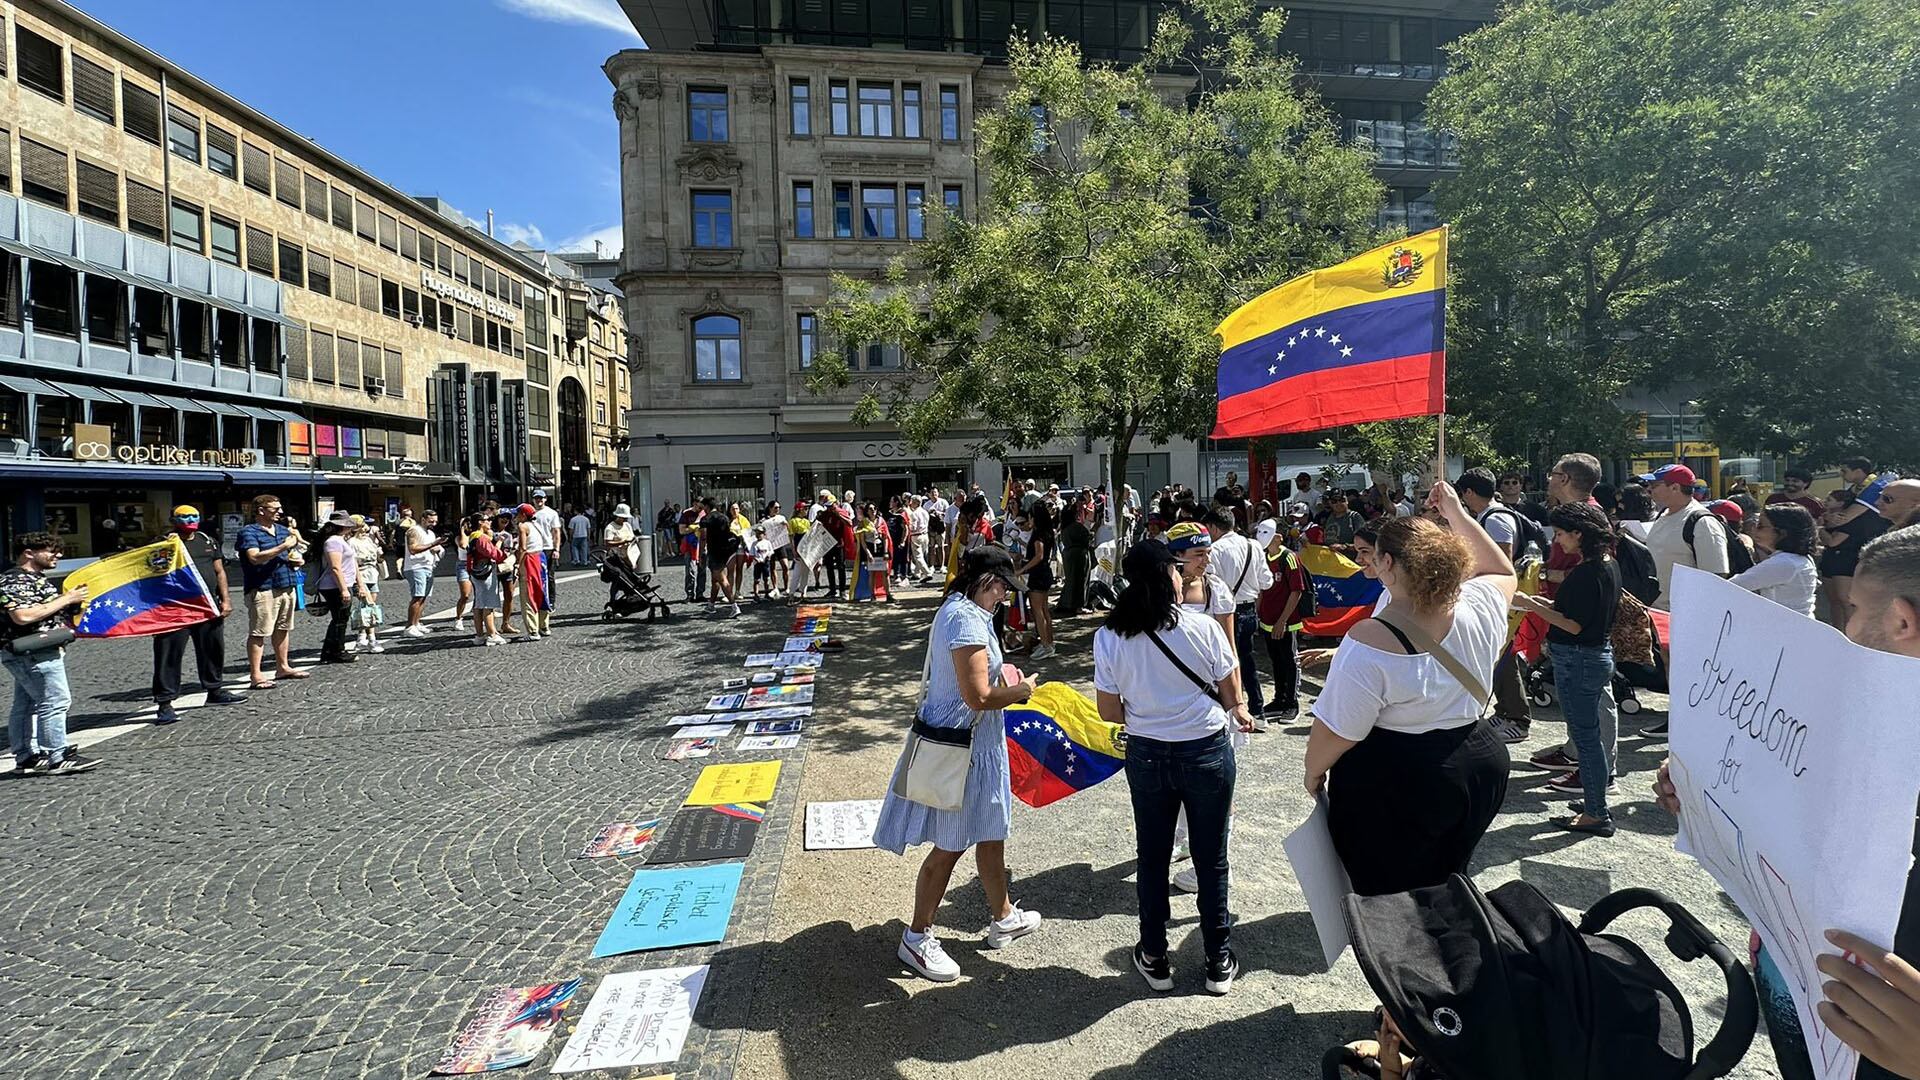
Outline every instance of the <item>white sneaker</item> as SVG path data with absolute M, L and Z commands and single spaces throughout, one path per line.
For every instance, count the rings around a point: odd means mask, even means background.
M 1183 893 L 1197 893 L 1199 888 L 1196 869 L 1189 865 L 1188 867 L 1177 872 L 1172 876 L 1171 881 L 1174 888 Z
M 452 628 L 455 632 L 464 633 L 470 633 L 472 629 L 467 620 L 463 618 L 456 618 L 452 624 Z
M 899 958 L 923 977 L 936 982 L 951 982 L 958 978 L 961 969 L 946 953 L 938 941 L 930 932 L 919 937 L 916 942 L 909 932 L 904 933 L 898 951 Z
M 1042 644 L 1031 653 L 1031 659 L 1038 660 L 1050 658 L 1056 655 L 1056 650 L 1054 645 L 1050 644 Z
M 738 603 L 731 604 L 730 617 L 736 617 L 742 615 L 742 609 Z
M 1262 713 L 1252 713 L 1252 733 L 1266 733 L 1269 729 L 1268 724 Z
M 343 646 L 344 651 L 349 654 L 356 653 L 363 643 L 357 640 L 346 642 Z
M 377 639 L 367 645 L 367 651 L 373 654 L 382 654 L 387 650 Z
M 494 634 L 485 639 L 485 644 L 489 646 L 496 646 L 508 644 L 508 639 L 498 634 Z
M 990 923 L 987 938 L 988 948 L 1001 949 L 1014 940 L 1038 929 L 1042 921 L 1040 913 L 1022 910 L 1016 902 L 1004 919 L 995 920 Z
M 429 632 L 423 624 L 411 624 L 402 632 L 407 636 L 411 638 L 421 638 L 427 636 Z

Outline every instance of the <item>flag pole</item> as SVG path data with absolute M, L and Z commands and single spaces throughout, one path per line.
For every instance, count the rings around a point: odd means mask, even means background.
M 1447 414 L 1442 411 L 1437 418 L 1436 458 L 1435 471 L 1435 480 L 1446 480 L 1446 424 Z
M 1444 408 L 1444 383 L 1441 391 L 1443 407 L 1437 418 L 1436 437 L 1436 458 L 1435 477 L 1437 481 L 1446 479 L 1446 423 L 1447 415 Z M 1440 272 L 1448 276 L 1445 284 L 1450 285 L 1451 273 L 1449 245 L 1450 237 L 1450 227 L 1443 223 L 1440 228 L 1439 246 L 1440 258 Z M 1444 323 L 1442 329 L 1442 346 L 1444 350 Z

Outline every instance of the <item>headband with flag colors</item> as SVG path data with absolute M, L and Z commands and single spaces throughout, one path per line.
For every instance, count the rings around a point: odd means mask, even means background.
M 1218 369 L 1215 439 L 1295 432 L 1445 412 L 1444 308 L 1447 283 L 1447 241 L 1444 227 L 1412 236 L 1283 283 L 1242 306 L 1216 328 L 1223 350 Z
M 122 637 L 160 634 L 216 618 L 220 614 L 206 584 L 194 566 L 178 536 L 170 534 L 160 542 L 108 556 L 71 573 L 63 583 L 67 590 L 85 586 L 90 592 L 74 627 L 82 637 Z

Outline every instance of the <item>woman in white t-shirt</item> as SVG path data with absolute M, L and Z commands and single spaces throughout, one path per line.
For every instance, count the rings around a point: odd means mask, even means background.
M 1463 507 L 1450 484 L 1436 483 L 1428 503 L 1448 526 L 1444 529 L 1423 517 L 1395 518 L 1380 525 L 1372 568 L 1394 599 L 1374 617 L 1355 625 L 1333 657 L 1323 691 L 1315 702 L 1305 770 L 1308 793 L 1327 791 L 1333 843 L 1359 895 L 1383 895 L 1443 883 L 1452 873 L 1465 873 L 1474 849 L 1504 800 L 1510 763 L 1506 746 L 1482 718 L 1493 667 L 1507 641 L 1508 605 L 1518 586 L 1510 558 Z M 1471 692 L 1436 656 L 1414 645 L 1410 635 L 1435 640 L 1477 684 Z
M 1811 618 L 1815 617 L 1819 578 L 1815 561 L 1818 527 L 1812 516 L 1804 508 L 1792 503 L 1782 503 L 1764 507 L 1756 517 L 1753 536 L 1756 545 L 1772 553 L 1752 567 L 1732 577 L 1731 582 Z
M 1182 609 L 1178 599 L 1182 581 L 1178 558 L 1161 542 L 1141 542 L 1128 551 L 1122 563 L 1127 584 L 1094 640 L 1094 680 L 1100 717 L 1127 729 L 1126 769 L 1134 814 L 1140 938 L 1133 955 L 1133 964 L 1154 990 L 1166 991 L 1174 986 L 1168 961 L 1169 877 L 1176 819 L 1184 809 L 1190 824 L 1209 992 L 1227 993 L 1239 969 L 1229 945 L 1227 826 L 1237 770 L 1227 731 L 1230 720 L 1241 731 L 1252 730 L 1252 719 L 1244 701 L 1233 643 L 1213 618 Z
M 771 572 L 774 576 L 773 587 L 770 596 L 783 597 L 789 589 L 789 567 L 793 560 L 794 554 L 788 520 L 781 512 L 781 505 L 777 502 L 769 502 L 764 510 L 760 523 L 771 546 Z

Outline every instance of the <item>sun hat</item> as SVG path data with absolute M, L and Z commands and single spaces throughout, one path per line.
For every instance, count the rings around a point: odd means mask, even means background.
M 628 504 L 622 503 L 616 506 L 613 515 L 616 519 L 630 519 L 632 516 L 632 512 Z

